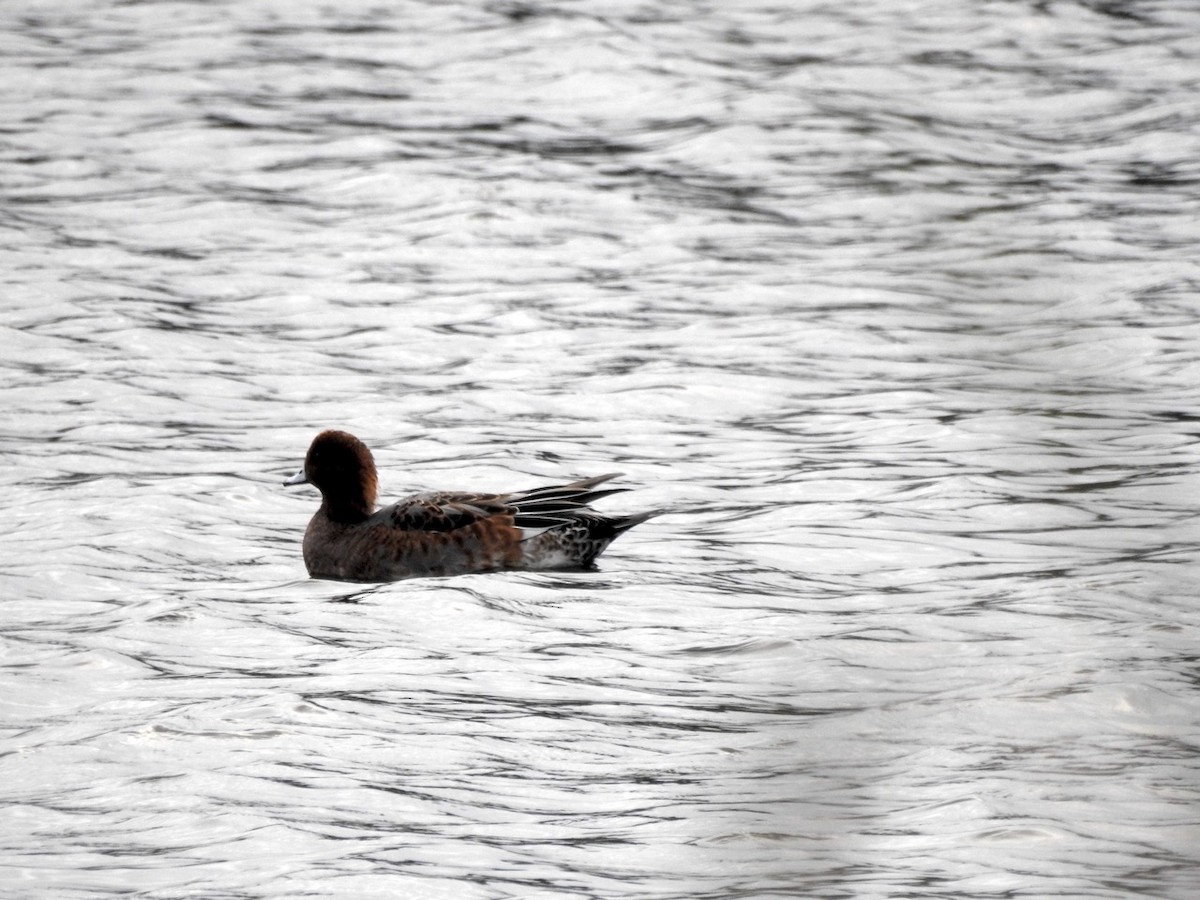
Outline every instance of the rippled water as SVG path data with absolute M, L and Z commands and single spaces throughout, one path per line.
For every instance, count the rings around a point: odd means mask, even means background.
M 889 898 L 1195 897 L 1200 894 L 1200 732 L 1196 476 L 1199 409 L 1200 9 L 1188 2 L 957 2 L 325 4 L 289 3 L 42 3 L 0 12 L 3 484 L 0 892 L 6 897 Z M 620 469 L 635 491 L 604 502 L 612 510 L 671 509 L 615 543 L 594 572 L 476 576 L 362 587 L 307 579 L 298 547 L 315 495 L 280 487 L 321 427 L 352 429 L 376 450 L 385 498 L 418 488 L 508 489 Z

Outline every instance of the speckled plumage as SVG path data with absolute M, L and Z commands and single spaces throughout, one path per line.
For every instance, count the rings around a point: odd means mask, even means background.
M 356 581 L 387 581 L 416 576 L 449 575 L 505 569 L 554 569 L 587 567 L 620 534 L 650 517 L 653 513 L 609 517 L 590 508 L 589 503 L 623 489 L 595 490 L 616 475 L 602 475 L 566 484 L 504 494 L 437 492 L 416 494 L 375 512 L 377 473 L 369 449 L 350 433 L 327 430 L 313 439 L 302 470 L 286 484 L 311 483 L 321 491 L 323 503 L 307 527 L 303 544 L 304 560 L 311 576 Z

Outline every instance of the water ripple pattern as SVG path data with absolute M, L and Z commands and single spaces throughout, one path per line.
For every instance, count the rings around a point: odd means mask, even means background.
M 695 900 L 735 898 L 1166 898 L 1200 897 L 1200 693 L 1196 485 L 1199 424 L 1200 9 L 1184 0 L 745 2 L 150 2 L 10 4 L 0 15 L 0 399 L 0 535 L 0 896 L 7 898 L 364 898 Z M 316 494 L 280 487 L 320 428 L 345 427 L 375 448 L 385 499 L 419 488 L 514 489 L 619 470 L 635 491 L 603 501 L 613 511 L 668 510 L 620 539 L 591 572 L 499 574 L 357 586 L 307 579 L 298 545 Z

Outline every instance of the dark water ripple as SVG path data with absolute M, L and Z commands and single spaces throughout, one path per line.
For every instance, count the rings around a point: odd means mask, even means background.
M 596 9 L 523 3 L 76 4 L 2 13 L 0 165 L 2 534 L 0 896 L 561 898 L 1192 897 L 1200 890 L 1195 501 L 1197 416 L 1197 11 L 1182 2 L 747 4 L 711 9 L 666 2 Z M 297 546 L 314 498 L 280 489 L 315 431 L 332 424 L 358 431 L 377 450 L 387 497 L 420 487 L 513 487 L 620 468 L 635 491 L 611 507 L 669 509 L 616 544 L 593 573 L 502 575 L 355 587 L 307 580 Z

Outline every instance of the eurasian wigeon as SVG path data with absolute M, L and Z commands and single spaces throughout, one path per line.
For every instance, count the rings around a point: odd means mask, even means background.
M 590 502 L 624 489 L 594 490 L 616 475 L 602 475 L 566 484 L 504 494 L 437 492 L 416 494 L 376 512 L 377 473 L 371 452 L 359 439 L 344 431 L 326 430 L 313 439 L 302 469 L 284 485 L 310 483 L 321 491 L 322 504 L 309 523 L 303 541 L 303 556 L 310 576 L 351 581 L 388 581 L 414 576 L 450 575 L 506 569 L 559 569 L 587 567 L 617 536 L 650 517 L 654 512 L 620 516 L 605 516 L 588 507 Z

